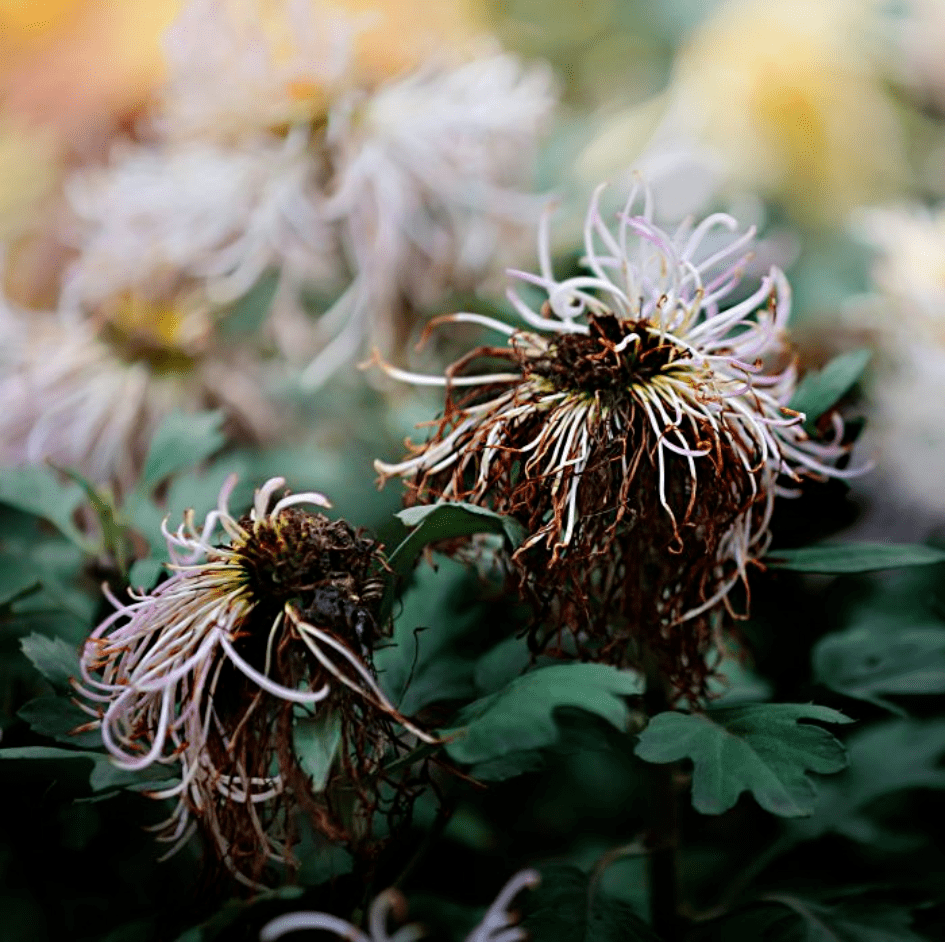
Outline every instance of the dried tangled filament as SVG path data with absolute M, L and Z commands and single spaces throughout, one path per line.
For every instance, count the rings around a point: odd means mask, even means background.
M 341 729 L 340 774 L 359 792 L 359 781 L 378 772 L 378 765 L 396 738 L 395 723 L 426 742 L 433 739 L 398 713 L 379 686 L 369 662 L 378 632 L 377 605 L 383 593 L 383 560 L 376 542 L 355 533 L 344 521 L 331 521 L 302 507 L 327 507 L 327 499 L 313 492 L 284 496 L 269 507 L 283 479 L 273 478 L 257 491 L 251 513 L 235 520 L 227 506 L 236 478 L 229 478 L 199 531 L 191 511 L 175 533 L 165 532 L 175 575 L 149 593 L 131 593 L 132 603 L 123 603 L 105 588 L 116 610 L 93 631 L 82 652 L 79 692 L 117 767 L 140 771 L 154 764 L 179 766 L 180 779 L 171 786 L 151 793 L 155 798 L 178 800 L 172 816 L 157 828 L 174 853 L 199 826 L 219 858 L 243 883 L 255 884 L 269 860 L 292 866 L 293 813 L 300 806 L 323 834 L 335 839 L 352 839 L 352 824 L 340 822 L 328 789 L 316 795 L 292 748 L 295 721 L 317 710 L 336 714 Z M 378 801 L 362 789 L 365 822 L 369 823 Z M 218 547 L 214 540 L 221 527 L 230 544 Z
M 722 304 L 740 282 L 755 230 L 733 235 L 738 223 L 727 214 L 713 214 L 697 225 L 687 220 L 672 236 L 654 225 L 651 197 L 644 191 L 642 213 L 632 211 L 641 194 L 636 184 L 612 232 L 600 213 L 598 188 L 586 218 L 583 264 L 590 272 L 558 282 L 552 273 L 546 217 L 539 235 L 540 272 L 511 274 L 548 295 L 537 311 L 511 289 L 508 298 L 527 327 L 523 330 L 472 312 L 448 315 L 438 322 L 474 322 L 506 335 L 505 346 L 480 346 L 450 366 L 442 377 L 418 375 L 383 364 L 388 374 L 410 382 L 445 386 L 447 404 L 428 441 L 399 464 L 375 463 L 382 480 L 398 474 L 409 481 L 413 501 L 460 500 L 486 504 L 523 522 L 530 535 L 514 556 L 522 585 L 539 605 L 539 621 L 554 628 L 571 627 L 583 654 L 620 664 L 642 660 L 649 649 L 680 693 L 701 693 L 717 625 L 715 614 L 768 546 L 772 502 L 803 477 L 846 476 L 835 464 L 846 452 L 838 417 L 831 442 L 813 442 L 802 429 L 803 416 L 787 408 L 796 386 L 796 372 L 785 337 L 791 295 L 783 273 L 773 268 L 754 292 L 726 309 Z M 470 366 L 486 357 L 509 368 L 467 374 Z

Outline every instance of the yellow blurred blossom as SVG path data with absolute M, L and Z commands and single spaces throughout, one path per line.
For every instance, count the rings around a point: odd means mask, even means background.
M 902 175 L 902 139 L 898 120 L 867 49 L 871 5 L 863 0 L 788 0 L 774 4 L 743 0 L 729 0 L 703 25 L 679 57 L 677 83 L 701 136 L 731 163 L 732 176 L 749 188 L 779 195 L 796 215 L 827 221 L 885 190 Z
M 159 39 L 180 7 L 180 0 L 150 0 L 141 3 L 124 0 L 64 0 L 53 3 L 0 1 L 0 71 L 0 97 L 6 111 L 21 120 L 50 129 L 63 142 L 75 148 L 97 143 L 98 138 L 145 104 L 165 73 Z
M 51 190 L 58 175 L 58 160 L 56 149 L 44 133 L 24 129 L 0 116 L 0 244 L 14 238 L 27 228 L 36 207 Z
M 879 28 L 871 0 L 780 0 L 776 4 L 751 0 L 726 0 L 705 20 L 679 52 L 672 84 L 658 103 L 664 114 L 655 135 L 660 150 L 675 154 L 686 146 L 736 191 L 752 191 L 777 199 L 803 224 L 838 224 L 849 209 L 888 194 L 905 176 L 903 131 L 871 49 Z M 640 105 L 612 119 L 603 134 L 610 147 L 621 138 L 629 148 L 627 164 L 646 142 L 647 129 Z M 600 174 L 601 147 L 594 145 L 585 157 Z

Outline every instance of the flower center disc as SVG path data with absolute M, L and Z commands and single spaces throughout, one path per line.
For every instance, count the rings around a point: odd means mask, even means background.
M 648 381 L 685 355 L 685 351 L 667 341 L 645 321 L 624 321 L 612 314 L 589 316 L 589 334 L 564 334 L 542 355 L 525 366 L 528 371 L 546 379 L 559 391 L 604 392 L 619 392 Z

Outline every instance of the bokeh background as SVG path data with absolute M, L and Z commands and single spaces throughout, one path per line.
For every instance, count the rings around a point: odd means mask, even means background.
M 377 490 L 371 463 L 401 455 L 404 438 L 439 408 L 438 392 L 404 386 L 373 365 L 375 347 L 385 361 L 426 372 L 440 371 L 477 337 L 474 326 L 416 348 L 435 315 L 460 309 L 513 318 L 504 294 L 506 268 L 536 265 L 535 227 L 545 207 L 554 205 L 551 251 L 560 272 L 574 270 L 579 256 L 583 213 L 597 185 L 611 211 L 640 173 L 666 226 L 720 209 L 759 229 L 749 282 L 777 264 L 793 288 L 792 328 L 802 371 L 823 367 L 833 356 L 866 349 L 870 365 L 846 407 L 853 425 L 864 423 L 853 460 L 875 467 L 851 486 L 818 493 L 804 515 L 780 521 L 785 544 L 832 532 L 849 538 L 921 541 L 941 537 L 945 522 L 945 0 L 0 0 L 0 460 L 9 468 L 44 460 L 78 469 L 117 498 L 131 494 L 155 428 L 170 414 L 222 409 L 225 446 L 197 470 L 175 477 L 160 503 L 175 521 L 187 506 L 203 512 L 214 504 L 222 477 L 241 476 L 236 503 L 270 474 L 330 494 L 338 513 L 394 541 L 397 486 Z M 205 917 L 192 902 L 165 924 L 155 915 L 155 901 L 190 898 L 197 864 L 187 857 L 160 869 L 136 824 L 120 832 L 105 824 L 104 806 L 74 803 L 86 771 L 52 780 L 43 766 L 2 767 L 10 840 L 0 839 L 0 921 L 9 939 L 72 932 L 83 938 L 146 937 Z M 615 822 L 632 819 L 631 757 L 595 749 L 609 732 L 575 724 L 554 774 L 500 789 L 457 826 L 457 845 L 480 852 L 514 840 L 544 854 L 580 831 L 585 845 L 571 844 L 569 860 L 594 862 Z M 14 718 L 32 681 L 19 659 L 18 637 L 31 627 L 80 643 L 89 596 L 60 600 L 63 609 L 35 612 L 3 641 L 4 743 L 15 744 L 24 726 Z M 833 595 L 817 584 L 794 609 L 758 596 L 758 617 L 790 635 L 797 623 L 827 613 L 841 621 L 873 590 L 854 582 Z M 760 661 L 784 693 L 806 657 L 758 636 Z M 724 871 L 726 832 L 692 846 L 693 868 Z M 13 514 L 0 550 L 14 558 L 36 535 Z M 621 863 L 607 878 L 632 901 L 641 881 L 637 861 Z M 141 801 L 128 795 L 108 800 L 107 822 L 140 820 Z M 291 129 L 302 125 L 321 148 L 303 168 Z M 527 808 L 506 837 L 488 831 L 510 808 Z M 478 900 L 493 876 L 487 853 L 470 881 Z M 752 843 L 752 814 L 735 823 L 732 840 Z M 570 801 L 594 781 L 599 803 L 580 809 Z M 889 587 L 884 607 L 910 595 L 910 583 Z M 468 68 L 445 92 L 444 70 Z M 61 613 L 78 606 L 74 630 Z

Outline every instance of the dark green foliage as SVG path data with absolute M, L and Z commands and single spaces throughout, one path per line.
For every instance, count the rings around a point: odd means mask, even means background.
M 810 720 L 833 723 L 849 723 L 851 719 L 831 709 L 815 705 L 763 704 L 716 710 L 708 714 L 663 713 L 656 715 L 642 733 L 636 751 L 642 759 L 655 763 L 666 763 L 689 758 L 693 763 L 692 804 L 703 814 L 718 814 L 732 808 L 743 791 L 750 791 L 761 806 L 776 815 L 791 817 L 812 814 L 816 792 L 807 772 L 834 773 L 846 766 L 844 746 L 824 729 L 797 721 Z
M 697 939 L 747 941 L 914 941 L 924 939 L 911 931 L 912 915 L 908 908 L 887 903 L 871 901 L 865 894 L 859 893 L 853 898 L 826 903 L 788 894 L 769 894 L 754 904 L 706 927 Z
M 525 904 L 522 923 L 534 940 L 605 941 L 642 941 L 659 939 L 628 903 L 614 898 L 602 889 L 598 877 L 589 877 L 576 867 L 557 865 L 547 865 L 539 869 L 542 877 L 540 886 L 530 893 Z
M 765 560 L 766 566 L 776 569 L 794 570 L 801 572 L 830 574 L 859 573 L 906 567 L 928 565 L 945 562 L 945 550 L 919 545 L 900 545 L 888 543 L 849 543 L 845 544 L 826 544 L 792 550 L 773 550 Z
M 514 521 L 464 504 L 410 509 L 384 525 L 392 535 L 386 604 L 394 630 L 372 654 L 377 681 L 406 718 L 443 738 L 430 746 L 406 738 L 407 749 L 378 770 L 371 783 L 386 800 L 404 775 L 420 794 L 406 831 L 379 848 L 371 863 L 303 824 L 292 850 L 301 863 L 290 884 L 247 900 L 233 884 L 204 886 L 194 842 L 166 866 L 154 861 L 159 850 L 140 827 L 163 819 L 171 807 L 141 795 L 174 784 L 173 764 L 132 771 L 118 769 L 103 750 L 97 730 L 73 731 L 92 720 L 72 702 L 81 640 L 111 610 L 98 593 L 103 578 L 120 594 L 126 565 L 132 582 L 152 586 L 165 574 L 160 522 L 168 510 L 174 527 L 188 505 L 201 521 L 228 473 L 242 474 L 230 506 L 239 514 L 269 468 L 258 454 L 220 454 L 218 415 L 170 418 L 156 438 L 142 483 L 119 500 L 67 470 L 38 469 L 3 477 L 0 558 L 1 667 L 6 679 L 0 773 L 9 806 L 34 818 L 12 829 L 0 869 L 11 889 L 5 925 L 16 934 L 255 940 L 264 921 L 291 909 L 325 910 L 363 926 L 370 900 L 395 882 L 429 936 L 462 938 L 500 887 L 520 866 L 538 867 L 543 883 L 512 904 L 535 940 L 766 939 L 866 940 L 934 938 L 941 918 L 945 836 L 935 816 L 945 784 L 945 731 L 938 698 L 945 689 L 945 593 L 938 564 L 945 554 L 933 547 L 830 543 L 770 554 L 770 569 L 840 575 L 833 581 L 773 572 L 757 582 L 756 617 L 709 684 L 711 702 L 652 711 L 660 692 L 635 671 L 531 653 L 525 637 L 532 612 L 509 592 L 503 561 L 524 537 Z M 346 762 L 337 714 L 316 708 L 290 715 L 292 749 L 315 797 L 324 797 L 333 773 Z M 301 453 L 289 462 L 294 490 L 323 487 Z M 68 903 L 61 913 L 44 905 L 50 892 Z M 30 857 L 36 835 L 49 845 L 43 857 Z M 95 523 L 88 538 L 78 529 L 79 513 Z M 443 556 L 466 540 L 468 558 Z M 128 904 L 111 904 L 113 888 L 124 889 Z M 674 870 L 680 880 L 668 896 L 664 881 Z M 758 657 L 755 663 L 733 651 L 738 643 Z M 900 569 L 879 579 L 870 570 Z
M 843 354 L 835 358 L 821 370 L 813 370 L 807 373 L 800 382 L 790 403 L 790 408 L 805 414 L 805 428 L 810 433 L 816 429 L 818 419 L 835 405 L 858 382 L 870 361 L 872 354 L 869 349 L 860 349 Z
M 604 718 L 620 731 L 628 731 L 631 714 L 622 698 L 643 693 L 644 682 L 638 673 L 619 670 L 605 665 L 583 664 L 564 664 L 541 667 L 513 680 L 503 690 L 465 706 L 454 720 L 454 726 L 440 733 L 447 740 L 446 751 L 455 761 L 472 765 L 511 759 L 512 755 L 549 746 L 558 740 L 558 729 L 554 721 L 554 712 L 560 708 L 578 708 Z M 502 766 L 503 775 L 495 778 L 505 778 L 510 770 Z

